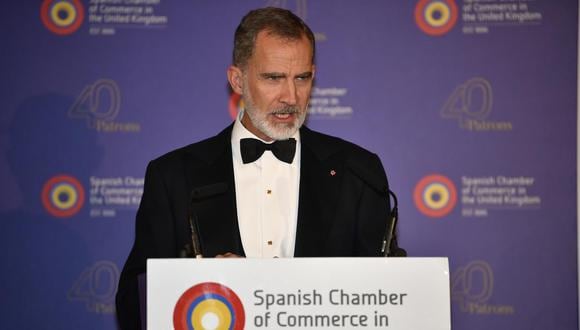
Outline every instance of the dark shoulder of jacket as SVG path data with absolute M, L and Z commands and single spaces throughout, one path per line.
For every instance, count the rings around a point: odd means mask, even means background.
M 165 168 L 174 166 L 183 162 L 184 159 L 189 158 L 198 158 L 204 160 L 211 159 L 217 154 L 223 152 L 224 147 L 228 147 L 231 134 L 232 124 L 213 137 L 208 138 L 171 151 L 151 161 L 151 165 L 161 168 Z
M 349 170 L 348 172 L 353 174 L 363 180 L 376 186 L 379 190 L 383 191 L 383 187 L 388 187 L 388 179 L 380 159 L 375 153 L 371 152 L 364 148 L 346 140 L 336 137 L 313 131 L 305 127 L 301 131 L 301 138 L 306 148 L 310 148 L 321 160 L 326 159 L 334 159 L 340 162 L 344 162 L 345 167 Z
M 301 137 L 304 141 L 307 144 L 319 154 L 325 157 L 331 157 L 335 154 L 338 154 L 349 162 L 353 162 L 362 166 L 374 164 L 376 166 L 377 160 L 380 166 L 380 158 L 374 153 L 354 143 L 341 138 L 314 131 L 304 126 L 301 132 Z

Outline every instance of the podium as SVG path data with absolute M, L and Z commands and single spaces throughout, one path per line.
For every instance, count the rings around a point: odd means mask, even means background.
M 147 329 L 156 329 L 369 329 L 450 330 L 450 297 L 448 260 L 444 258 L 294 258 L 290 259 L 149 259 L 147 265 Z

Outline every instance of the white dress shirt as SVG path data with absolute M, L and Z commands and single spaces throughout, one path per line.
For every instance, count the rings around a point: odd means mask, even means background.
M 264 258 L 283 257 L 293 257 L 297 224 L 301 149 L 299 131 L 292 137 L 296 139 L 296 153 L 291 164 L 280 161 L 268 150 L 255 162 L 243 164 L 240 149 L 240 140 L 244 138 L 260 139 L 245 128 L 241 122 L 244 111 L 240 111 L 233 128 L 231 139 L 235 185 L 235 190 L 238 221 L 241 238 L 246 257 Z

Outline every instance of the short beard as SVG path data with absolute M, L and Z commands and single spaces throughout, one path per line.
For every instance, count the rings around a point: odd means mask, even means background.
M 242 96 L 243 98 L 245 112 L 254 126 L 256 128 L 267 136 L 274 140 L 286 140 L 292 137 L 304 123 L 306 116 L 306 108 L 302 112 L 298 106 L 284 106 L 280 109 L 276 109 L 268 113 L 263 113 L 255 107 L 252 101 L 252 98 L 248 90 L 244 87 Z M 295 120 L 291 123 L 272 124 L 272 123 L 268 121 L 268 116 L 275 114 L 296 114 Z

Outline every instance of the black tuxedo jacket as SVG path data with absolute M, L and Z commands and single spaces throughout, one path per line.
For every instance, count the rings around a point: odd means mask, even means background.
M 117 295 L 117 312 L 121 327 L 129 329 L 139 327 L 137 275 L 145 272 L 146 258 L 175 258 L 191 240 L 188 218 L 192 189 L 218 184 L 226 190 L 195 203 L 201 247 L 205 258 L 228 252 L 244 255 L 238 226 L 231 146 L 232 124 L 216 136 L 171 152 L 151 162 L 148 166 L 145 179 L 144 193 L 137 213 L 135 242 L 122 272 Z M 389 201 L 385 192 L 376 186 L 387 188 L 386 175 L 378 157 L 362 148 L 349 142 L 302 127 L 300 131 L 301 151 L 300 177 L 297 228 L 295 244 L 295 257 L 326 257 L 379 256 L 390 209 Z M 365 173 L 361 178 L 356 169 L 363 169 Z M 367 177 L 372 177 L 374 184 L 369 184 Z

